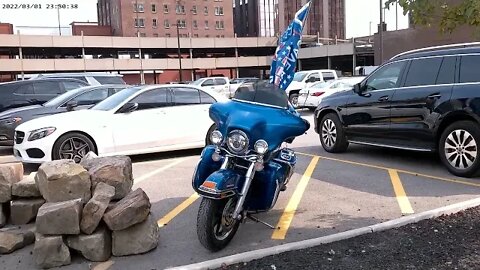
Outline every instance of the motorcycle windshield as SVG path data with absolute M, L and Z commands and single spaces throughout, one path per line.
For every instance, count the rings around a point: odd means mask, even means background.
M 226 139 L 231 131 L 238 130 L 245 132 L 249 140 L 249 149 L 253 149 L 253 146 L 257 140 L 264 139 L 269 145 L 269 151 L 273 150 L 286 140 L 304 134 L 309 127 L 309 123 L 298 115 L 295 111 L 290 109 L 286 93 L 282 90 L 273 86 L 267 82 L 259 82 L 243 84 L 237 91 L 232 101 L 213 104 L 210 108 L 210 116 L 217 125 L 218 129 Z

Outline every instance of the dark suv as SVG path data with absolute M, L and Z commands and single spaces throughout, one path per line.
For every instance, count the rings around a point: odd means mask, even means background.
M 19 81 L 4 83 L 0 83 L 0 112 L 2 112 L 9 109 L 32 105 L 42 104 L 57 96 L 62 94 L 70 90 L 86 86 L 88 86 L 88 83 L 75 79 L 70 79 L 50 78 L 52 79 L 32 80 Z
M 465 177 L 473 176 L 480 168 L 480 158 L 479 154 L 480 136 L 480 43 L 474 44 L 460 44 L 416 50 L 397 55 L 377 69 L 351 91 L 339 92 L 324 98 L 315 111 L 315 131 L 320 134 L 321 143 L 326 152 L 345 152 L 349 143 L 354 143 L 419 151 L 438 151 L 442 162 L 452 174 Z

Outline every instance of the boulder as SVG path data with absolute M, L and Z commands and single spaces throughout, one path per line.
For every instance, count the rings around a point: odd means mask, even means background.
M 47 202 L 60 202 L 80 198 L 84 204 L 91 198 L 91 183 L 89 174 L 81 165 L 77 164 L 72 160 L 56 160 L 58 161 L 47 162 L 41 165 L 35 177 L 35 181 L 41 194 Z
M 0 164 L 0 203 L 4 203 L 11 200 L 12 192 L 12 185 L 22 180 L 23 174 L 23 167 L 22 163 L 6 163 L 4 164 Z
M 25 199 L 15 200 L 11 201 L 10 206 L 10 220 L 13 225 L 20 225 L 27 224 L 33 220 L 34 220 L 37 214 L 39 209 L 45 202 L 45 200 L 41 198 L 35 199 Z
M 33 250 L 33 254 L 36 265 L 42 268 L 50 268 L 63 266 L 71 263 L 70 251 L 64 242 L 62 236 L 42 236 L 35 241 L 35 245 Z
M 12 194 L 13 196 L 22 197 L 40 197 L 42 196 L 35 182 L 35 181 L 34 177 L 32 177 L 28 176 L 19 182 L 12 185 Z
M 127 156 L 114 156 L 110 157 L 101 157 L 97 158 L 91 157 L 82 159 L 80 163 L 89 173 L 92 181 L 92 189 L 94 189 L 99 182 L 103 182 L 115 188 L 115 195 L 112 199 L 121 199 L 127 195 L 131 190 L 133 183 L 132 164 L 131 159 Z
M 0 254 L 8 254 L 14 251 L 22 248 L 35 242 L 35 236 L 34 232 L 30 231 L 10 230 L 12 231 L 8 231 L 0 232 Z
M 159 240 L 159 228 L 156 221 L 150 214 L 145 221 L 124 230 L 116 231 L 112 231 L 112 254 L 115 256 L 122 256 L 140 254 L 145 253 L 157 247 Z
M 97 262 L 101 262 L 106 261 L 111 257 L 112 246 L 111 239 L 111 235 L 109 231 L 103 227 L 99 227 L 93 234 L 87 235 L 82 234 L 74 236 L 69 236 L 67 239 L 67 245 L 71 248 L 78 251 L 87 259 L 91 261 Z
M 86 234 L 91 234 L 96 229 L 102 218 L 109 204 L 111 199 L 115 193 L 115 188 L 102 182 L 99 182 L 96 187 L 93 196 L 83 209 L 82 213 L 82 217 L 80 225 L 81 231 Z
M 48 235 L 75 234 L 80 234 L 80 223 L 82 207 L 81 199 L 77 199 L 64 202 L 52 203 L 46 203 L 42 206 L 40 208 L 37 215 L 36 224 L 36 229 L 38 233 Z
M 113 208 L 104 215 L 103 219 L 107 225 L 111 230 L 123 230 L 134 225 L 144 221 L 147 217 L 150 211 L 151 204 L 148 197 L 143 190 L 140 188 L 130 193 L 124 198 L 117 203 Z
M 4 227 L 5 226 L 7 221 L 7 217 L 5 213 L 4 205 L 0 203 L 0 228 Z

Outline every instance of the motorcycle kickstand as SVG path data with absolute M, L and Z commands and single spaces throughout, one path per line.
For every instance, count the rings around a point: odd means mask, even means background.
M 270 224 L 255 217 L 249 214 L 247 214 L 247 218 L 251 219 L 252 221 L 256 221 L 254 222 L 260 223 L 270 228 L 271 229 L 275 230 L 276 228 Z

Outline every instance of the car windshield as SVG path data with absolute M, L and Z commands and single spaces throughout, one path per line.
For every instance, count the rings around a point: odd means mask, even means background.
M 191 83 L 193 85 L 201 85 L 203 83 L 204 79 L 202 78 L 203 79 L 199 79 Z
M 305 78 L 307 74 L 306 72 L 299 72 L 295 73 L 293 80 L 294 81 L 300 82 L 303 81 L 304 77 Z
M 311 88 L 319 89 L 326 88 L 330 85 L 331 85 L 333 81 L 329 81 L 327 82 L 321 82 L 314 84 Z
M 66 101 L 70 100 L 73 97 L 86 90 L 95 88 L 97 87 L 88 86 L 86 87 L 84 87 L 72 90 L 69 91 L 50 100 L 44 104 L 43 105 L 43 106 L 48 107 L 56 107 L 61 105 Z
M 285 91 L 275 86 L 267 81 L 260 81 L 258 82 L 253 82 L 242 84 L 235 93 L 234 99 L 241 101 L 252 102 L 273 106 L 288 108 L 288 97 Z
M 120 91 L 106 99 L 102 101 L 93 107 L 92 106 L 91 110 L 95 110 L 108 111 L 113 109 L 120 105 L 123 102 L 128 98 L 137 92 L 145 88 L 143 87 L 145 86 L 140 86 L 138 87 L 128 88 Z

